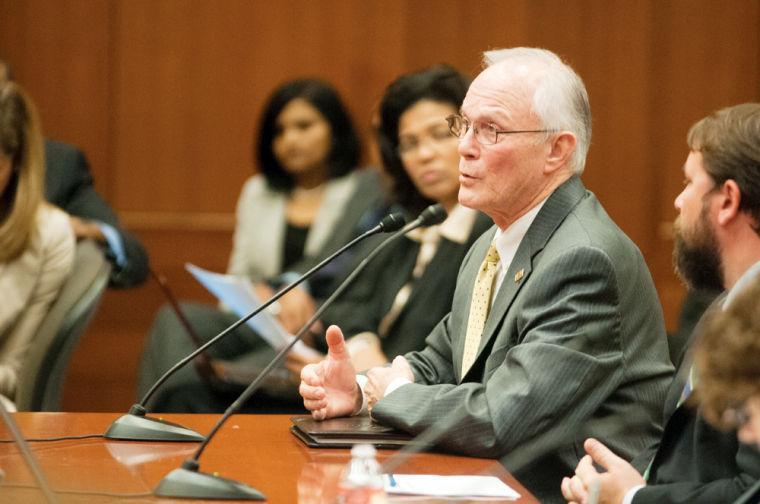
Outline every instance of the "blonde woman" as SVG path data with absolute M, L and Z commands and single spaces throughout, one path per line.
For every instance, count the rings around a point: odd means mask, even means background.
M 16 83 L 0 83 L 0 400 L 7 404 L 14 397 L 18 373 L 38 327 L 72 267 L 75 241 L 68 217 L 64 212 L 43 202 L 44 163 L 43 146 L 36 111 L 32 102 Z

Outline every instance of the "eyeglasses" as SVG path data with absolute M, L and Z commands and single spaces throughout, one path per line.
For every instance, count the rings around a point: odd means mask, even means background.
M 499 139 L 499 135 L 525 133 L 548 133 L 552 131 L 547 129 L 539 130 L 498 130 L 495 125 L 488 123 L 477 123 L 471 124 L 468 120 L 457 114 L 452 114 L 446 118 L 451 133 L 460 139 L 464 138 L 471 126 L 473 130 L 475 138 L 481 145 L 492 145 L 497 143 Z
M 454 139 L 449 129 L 442 124 L 427 131 L 425 135 L 420 137 L 412 136 L 400 136 L 397 150 L 400 156 L 410 156 L 417 152 L 420 146 L 427 142 L 437 145 Z

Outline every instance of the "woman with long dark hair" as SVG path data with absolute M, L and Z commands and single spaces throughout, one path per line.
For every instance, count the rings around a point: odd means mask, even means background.
M 349 241 L 366 225 L 375 223 L 372 219 L 384 198 L 376 170 L 357 170 L 361 151 L 360 143 L 348 113 L 336 91 L 328 84 L 318 79 L 299 79 L 284 83 L 269 97 L 260 119 L 254 152 L 260 172 L 245 182 L 237 206 L 237 219 L 228 273 L 250 278 L 262 300 L 270 297 L 278 286 L 288 281 L 292 274 L 305 272 L 339 246 Z M 172 310 L 164 306 L 153 323 L 141 362 L 138 390 L 140 395 L 172 365 L 195 348 Z M 316 302 L 341 268 L 332 267 L 313 278 L 307 289 L 298 287 L 280 300 L 278 316 L 285 329 L 295 333 L 313 313 Z M 236 320 L 236 316 L 209 306 L 183 302 L 182 310 L 201 338 L 210 339 Z M 221 358 L 241 355 L 263 343 L 252 330 L 245 325 L 208 351 L 211 356 Z M 197 383 L 202 379 L 189 365 L 165 386 Z M 175 409 L 166 402 L 172 399 L 160 393 L 155 404 L 166 409 Z
M 458 111 L 470 80 L 449 66 L 441 65 L 401 76 L 388 87 L 380 106 L 377 136 L 383 163 L 393 187 L 392 198 L 398 208 L 413 217 L 429 204 L 440 203 L 450 215 L 441 225 L 412 232 L 383 251 L 324 315 L 322 324 L 339 323 L 349 337 L 347 344 L 356 368 L 362 370 L 384 363 L 397 355 L 422 348 L 426 336 L 450 309 L 459 265 L 472 243 L 493 224 L 485 215 L 459 206 L 457 200 L 459 185 L 457 139 L 450 134 L 446 117 Z M 318 353 L 311 356 L 293 352 L 288 356 L 287 367 L 276 370 L 247 408 L 251 411 L 265 412 L 292 411 L 302 405 L 297 391 L 298 375 L 303 364 L 323 358 Z M 242 389 L 242 381 L 238 388 L 228 391 L 203 385 L 175 387 L 167 393 L 173 398 L 168 409 L 198 412 L 224 410 Z M 226 354 L 237 370 L 249 365 L 251 378 L 274 356 L 271 348 L 250 342 Z M 358 261 L 383 238 L 377 237 L 363 244 L 365 251 L 355 254 Z M 325 352 L 324 339 L 320 333 L 315 338 L 314 347 Z

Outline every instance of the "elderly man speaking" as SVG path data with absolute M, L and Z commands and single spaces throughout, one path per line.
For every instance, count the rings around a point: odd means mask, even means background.
M 460 138 L 460 203 L 488 214 L 496 225 L 472 246 L 462 265 L 450 313 L 431 331 L 424 350 L 396 358 L 390 367 L 371 369 L 365 376 L 355 377 L 339 328 L 333 325 L 326 333 L 330 350 L 327 360 L 303 368 L 300 390 L 306 406 L 317 419 L 362 413 L 367 403 L 375 420 L 417 435 L 442 417 L 454 414 L 460 420 L 436 443 L 439 448 L 464 455 L 500 457 L 551 430 L 560 433 L 556 449 L 535 459 L 516 475 L 543 502 L 562 501 L 558 486 L 564 472 L 572 471 L 584 449 L 576 428 L 588 422 L 590 432 L 628 457 L 657 439 L 660 431 L 660 410 L 672 374 L 661 310 L 648 269 L 637 247 L 612 221 L 593 194 L 586 190 L 580 179 L 591 136 L 591 117 L 586 90 L 579 76 L 553 53 L 542 49 L 518 48 L 486 52 L 484 69 L 471 85 L 458 115 L 447 117 L 452 133 Z M 598 421 L 611 416 L 620 422 Z

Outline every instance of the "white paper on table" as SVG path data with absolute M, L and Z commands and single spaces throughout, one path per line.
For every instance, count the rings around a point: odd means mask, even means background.
M 261 306 L 261 302 L 256 295 L 249 279 L 241 276 L 216 273 L 199 267 L 191 263 L 185 263 L 185 269 L 191 274 L 210 292 L 221 302 L 240 318 Z M 293 335 L 289 334 L 272 314 L 265 310 L 245 322 L 273 348 L 278 351 L 292 341 Z M 321 355 L 316 351 L 299 340 L 291 351 L 304 356 L 316 356 Z
M 385 475 L 385 491 L 389 494 L 397 494 L 420 495 L 442 497 L 463 497 L 496 498 L 507 500 L 517 500 L 520 496 L 516 491 L 494 476 L 453 476 L 406 474 L 393 474 L 392 477 Z

